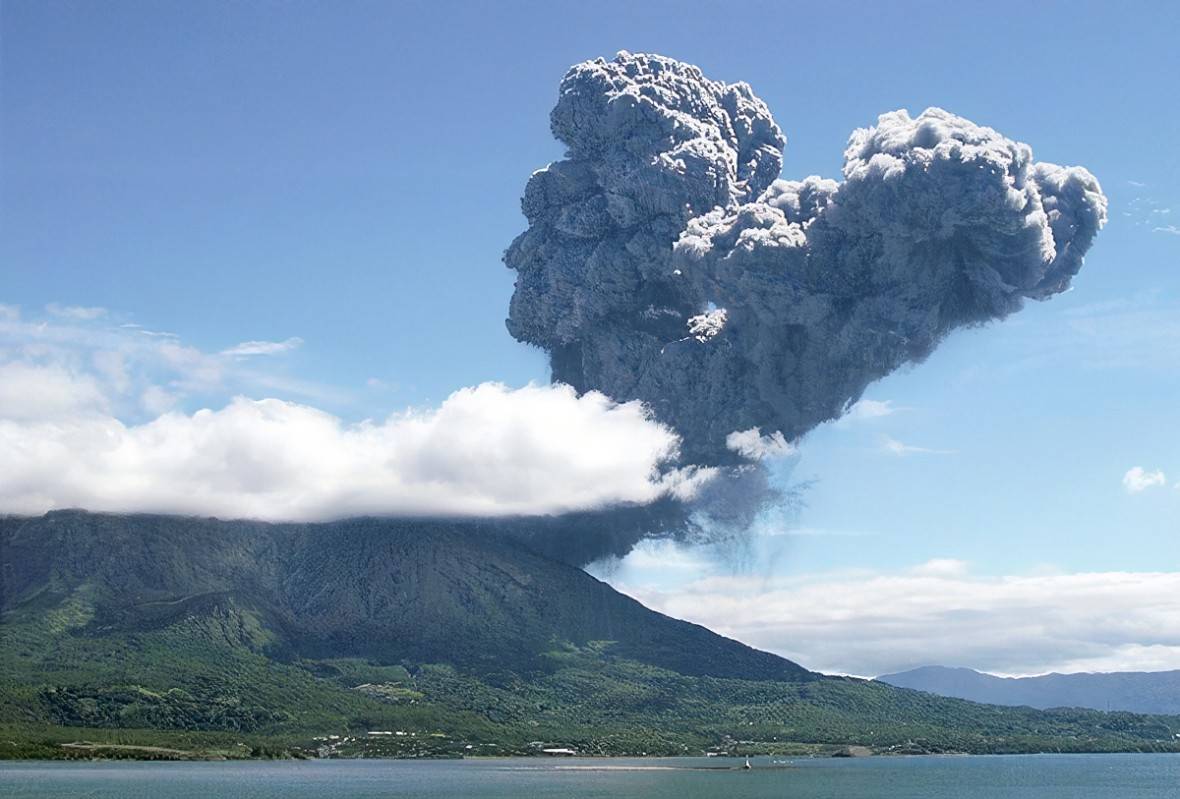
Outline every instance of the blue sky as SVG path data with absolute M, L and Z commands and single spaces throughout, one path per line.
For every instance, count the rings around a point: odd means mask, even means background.
M 925 363 L 886 378 L 866 395 L 894 412 L 821 428 L 807 437 L 783 479 L 812 482 L 795 524 L 808 534 L 769 537 L 755 545 L 778 574 L 905 568 L 938 558 L 969 562 L 974 573 L 1001 575 L 1043 570 L 1144 572 L 1176 569 L 1180 426 L 1174 421 L 1180 376 L 1180 113 L 1175 103 L 1180 9 L 1172 4 L 992 3 L 983 8 L 930 3 L 807 5 L 751 2 L 723 15 L 715 3 L 6 3 L 0 11 L 3 38 L 0 200 L 0 301 L 35 317 L 48 305 L 107 308 L 107 321 L 170 332 L 200 351 L 218 353 L 242 342 L 302 340 L 270 361 L 270 383 L 192 391 L 184 409 L 224 405 L 234 393 L 309 401 L 350 421 L 439 402 L 456 389 L 494 379 L 515 386 L 548 379 L 543 356 L 512 341 L 503 327 L 513 277 L 498 258 L 524 224 L 518 200 L 528 174 L 562 154 L 546 123 L 561 75 L 573 63 L 623 49 L 658 52 L 698 64 L 710 77 L 751 82 L 788 136 L 784 176 L 838 176 L 847 135 L 888 110 L 939 105 L 1032 145 L 1037 159 L 1086 166 L 1110 197 L 1110 217 L 1072 291 L 989 328 L 956 333 Z M 1130 494 L 1122 478 L 1132 466 L 1166 473 L 1166 484 Z M 654 567 L 625 563 L 619 582 L 650 583 Z

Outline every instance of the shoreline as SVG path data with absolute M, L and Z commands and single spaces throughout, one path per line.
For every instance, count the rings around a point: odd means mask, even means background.
M 525 761 L 546 766 L 527 766 L 522 770 L 590 771 L 660 770 L 679 771 L 726 771 L 745 770 L 740 766 L 649 766 L 605 765 L 610 761 L 744 761 L 748 759 L 756 770 L 790 769 L 796 761 L 851 760 L 913 758 L 953 758 L 1034 757 L 1127 755 L 1180 755 L 1180 751 L 1119 750 L 1115 751 L 961 752 L 871 752 L 853 755 L 830 754 L 684 755 L 621 755 L 579 754 L 568 756 L 553 756 L 541 754 L 432 756 L 343 756 L 321 757 L 312 754 L 291 752 L 284 756 L 231 757 L 160 747 L 129 745 L 89 745 L 80 742 L 60 745 L 70 753 L 55 757 L 0 757 L 0 763 L 252 763 L 311 763 L 373 761 L 406 762 L 420 761 L 431 762 L 458 761 L 488 762 L 501 761 Z M 601 761 L 604 765 L 581 765 L 571 761 Z M 125 754 L 103 755 L 99 750 L 115 750 Z M 759 766 L 756 761 L 773 758 L 776 762 Z

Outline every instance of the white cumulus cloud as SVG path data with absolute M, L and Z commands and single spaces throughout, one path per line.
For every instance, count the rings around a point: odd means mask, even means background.
M 646 503 L 666 495 L 688 496 L 708 474 L 700 470 L 667 468 L 676 455 L 678 439 L 670 430 L 652 421 L 639 403 L 616 404 L 597 392 L 578 397 L 571 388 L 530 386 L 514 390 L 498 384 L 484 384 L 455 392 L 437 408 L 404 412 L 381 422 L 348 423 L 315 408 L 275 399 L 254 401 L 239 397 L 220 410 L 164 414 L 144 424 L 128 425 L 100 412 L 37 420 L 0 418 L 0 512 L 33 514 L 65 506 L 117 512 L 145 511 L 280 520 L 322 520 L 359 515 L 493 516 L 558 513 L 624 503 Z
M 1138 465 L 1128 470 L 1122 478 L 1122 483 L 1126 491 L 1133 494 L 1142 492 L 1151 488 L 1166 485 L 1166 475 L 1160 470 L 1148 471 Z
M 796 448 L 778 431 L 763 435 L 757 426 L 743 431 L 735 431 L 728 434 L 726 438 L 726 445 L 728 449 L 746 458 L 753 460 L 760 460 L 784 457 L 796 453 Z
M 88 375 L 76 373 L 61 365 L 38 366 L 23 362 L 0 362 L 0 419 L 11 421 L 66 418 L 86 409 L 106 406 L 106 400 L 97 382 Z M 5 457 L 0 451 L 0 459 Z
M 692 495 L 714 472 L 677 465 L 679 438 L 637 402 L 618 404 L 595 392 L 579 396 L 568 386 L 530 386 L 514 389 L 493 382 L 458 390 L 436 407 L 404 410 L 377 421 L 350 422 L 308 403 L 272 397 L 316 398 L 329 392 L 267 369 L 265 361 L 242 356 L 274 354 L 298 346 L 301 340 L 245 342 L 211 355 L 169 336 L 147 335 L 141 327 L 73 313 L 26 319 L 14 308 L 0 316 L 0 513 L 37 514 L 54 508 L 77 507 L 98 511 L 179 513 L 278 520 L 321 520 L 356 515 L 492 516 L 550 514 Z

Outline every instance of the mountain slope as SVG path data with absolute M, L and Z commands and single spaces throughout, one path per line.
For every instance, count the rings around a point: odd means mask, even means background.
M 0 610 L 7 611 L 83 592 L 93 601 L 95 616 L 86 629 L 134 631 L 156 627 L 230 601 L 257 614 L 273 635 L 266 652 L 279 658 L 341 656 L 374 658 L 386 662 L 445 662 L 473 670 L 529 669 L 558 642 L 582 645 L 592 641 L 613 641 L 612 654 L 689 675 L 804 681 L 816 676 L 789 661 L 649 610 L 577 568 L 543 558 L 511 540 L 456 522 L 359 519 L 323 525 L 275 525 L 160 516 L 122 516 L 57 511 L 36 519 L 8 520 L 0 526 L 7 573 L 0 589 Z
M 879 676 L 876 680 L 892 685 L 944 696 L 994 704 L 1040 708 L 1074 707 L 1162 714 L 1180 714 L 1180 671 L 1053 674 L 1020 678 L 1003 678 L 969 669 L 929 666 L 899 673 Z
M 882 751 L 1069 751 L 1176 750 L 1180 719 L 1083 711 L 1047 712 L 979 705 L 864 681 L 816 675 L 790 662 L 651 611 L 574 567 L 545 558 L 484 526 L 452 522 L 356 520 L 324 525 L 276 525 L 155 516 L 120 516 L 61 511 L 33 519 L 0 520 L 0 756 L 59 756 L 93 751 L 58 746 L 76 740 L 170 748 L 198 740 L 221 756 L 273 749 L 342 754 L 420 755 L 531 752 L 544 741 L 590 753 L 799 752 L 856 744 Z

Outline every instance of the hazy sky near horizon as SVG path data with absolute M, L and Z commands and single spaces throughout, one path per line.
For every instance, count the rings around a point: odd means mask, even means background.
M 1146 610 L 1137 585 L 1176 595 L 1180 523 L 1180 169 L 1178 92 L 1180 9 L 1171 4 L 993 3 L 985 11 L 943 3 L 745 4 L 735 13 L 707 3 L 129 3 L 5 2 L 0 9 L 0 371 L 10 384 L 66 397 L 60 419 L 88 402 L 129 425 L 210 407 L 222 432 L 238 422 L 225 412 L 235 396 L 300 403 L 333 415 L 296 420 L 367 453 L 385 431 L 351 426 L 412 407 L 456 413 L 451 392 L 493 380 L 515 388 L 548 380 L 543 354 L 515 343 L 503 328 L 514 275 L 499 262 L 502 251 L 525 226 L 518 202 L 529 173 L 562 155 L 547 126 L 558 83 L 571 63 L 624 50 L 657 52 L 697 64 L 713 79 L 750 82 L 788 136 L 783 175 L 838 177 L 847 136 L 886 111 L 941 106 L 1031 145 L 1038 160 L 1086 166 L 1110 197 L 1110 216 L 1071 291 L 988 327 L 953 334 L 928 361 L 873 385 L 856 414 L 812 432 L 776 470 L 784 483 L 807 484 L 796 516 L 767 523 L 747 550 L 720 558 L 650 547 L 606 573 L 616 583 L 656 606 L 825 668 L 862 673 L 919 665 L 940 639 L 975 666 L 1020 674 L 1058 668 L 1180 667 L 1180 599 Z M 891 624 L 865 622 L 884 604 L 925 596 L 962 599 L 921 617 L 905 655 L 885 657 Z M 663 439 L 628 416 L 557 397 L 544 405 L 555 430 L 599 413 L 650 443 L 631 465 L 640 473 L 662 457 Z M 823 603 L 796 604 L 836 591 L 849 598 L 822 641 L 786 621 Z M 12 364 L 44 357 L 46 336 L 70 356 L 31 384 Z M 528 502 L 487 477 L 439 495 Z M 1041 625 L 1007 641 L 999 625 L 1047 609 Z M 523 462 L 563 463 L 566 450 L 542 447 L 516 453 Z M 196 422 L 166 440 L 207 441 Z M 1058 645 L 1032 646 L 1052 629 L 1071 637 Z M 583 507 L 597 495 L 562 497 L 559 507 Z M 632 483 L 609 496 L 646 496 Z M 990 633 L 965 620 L 993 618 Z M 1109 603 L 1127 612 L 1110 622 Z

